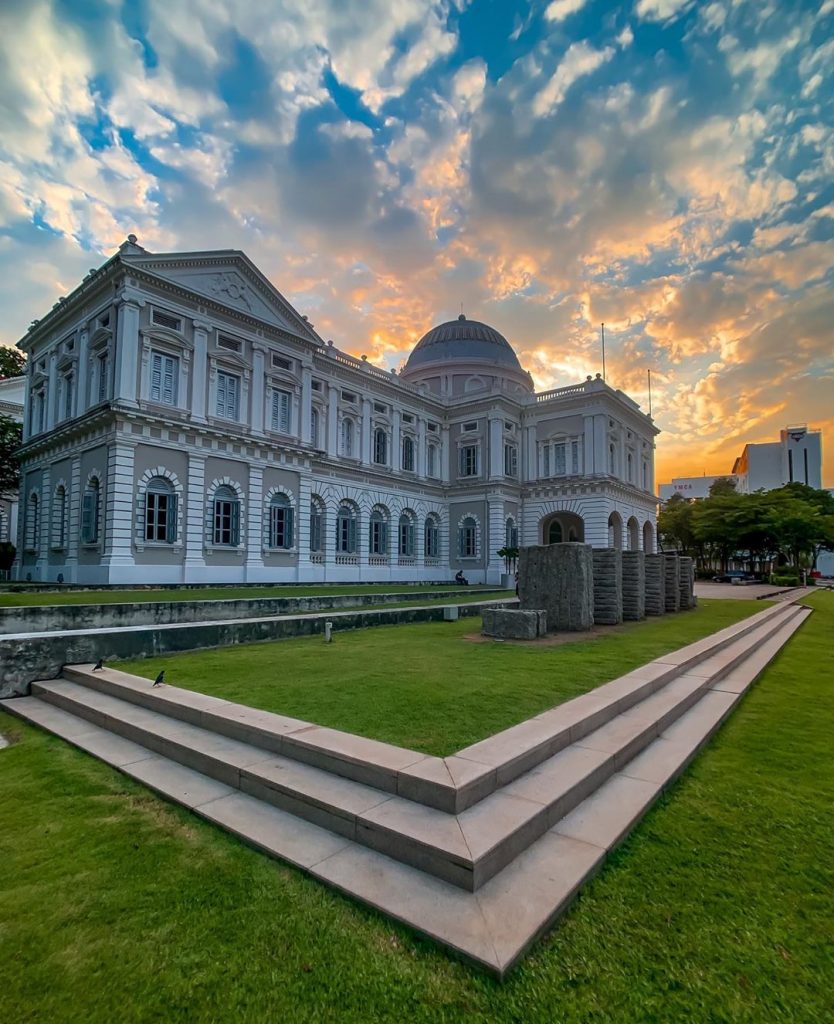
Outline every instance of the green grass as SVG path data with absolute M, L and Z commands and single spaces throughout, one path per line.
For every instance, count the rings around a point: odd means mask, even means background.
M 714 741 L 611 859 L 557 928 L 546 937 L 503 986 L 296 872 L 267 859 L 62 743 L 0 714 L 0 729 L 19 739 L 0 758 L 0 1019 L 18 1024 L 109 1024 L 259 1022 L 538 1024 L 819 1024 L 832 1020 L 830 931 L 833 885 L 831 808 L 834 797 L 834 648 L 834 593 L 810 597 L 816 612 L 767 671 Z
M 624 625 L 615 632 L 558 646 L 544 647 L 472 641 L 464 638 L 480 632 L 480 618 L 461 619 L 456 623 L 428 623 L 336 633 L 331 646 L 316 637 L 218 649 L 125 662 L 117 667 L 151 679 L 164 667 L 169 683 L 444 757 L 461 748 L 764 608 L 762 601 L 703 601 L 694 612 Z
M 445 590 L 461 590 L 454 584 L 416 585 L 389 583 L 385 584 L 300 586 L 228 587 L 223 586 L 187 589 L 82 590 L 43 592 L 0 592 L 0 607 L 76 604 L 101 604 L 167 601 L 233 600 L 252 598 L 279 598 L 286 597 L 358 595 L 376 593 L 440 594 Z M 475 586 L 472 591 L 496 589 Z

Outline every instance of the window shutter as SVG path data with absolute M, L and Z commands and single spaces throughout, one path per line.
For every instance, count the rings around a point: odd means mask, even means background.
M 162 356 L 157 353 L 153 353 L 152 358 L 151 389 L 151 399 L 158 402 L 162 396 Z
M 286 508 L 284 512 L 285 517 L 284 546 L 291 549 L 294 545 L 294 510 L 291 508 Z
M 172 494 L 168 496 L 166 520 L 166 541 L 169 543 L 175 543 L 177 539 L 177 528 L 178 498 L 178 494 Z
M 176 364 L 177 360 L 172 357 L 166 357 L 164 361 L 163 385 L 162 392 L 163 401 L 168 404 L 175 404 L 175 388 L 176 384 L 175 377 Z
M 237 546 L 240 541 L 240 506 L 238 501 L 231 501 L 231 542 L 233 546 Z
M 218 372 L 217 379 L 216 408 L 217 415 L 225 415 L 226 405 L 226 375 Z
M 356 548 L 356 522 L 355 518 L 351 516 L 348 520 L 348 551 L 351 553 L 355 552 Z

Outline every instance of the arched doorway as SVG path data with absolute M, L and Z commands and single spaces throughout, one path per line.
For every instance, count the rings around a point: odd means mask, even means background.
M 643 549 L 645 553 L 654 553 L 654 531 L 653 524 L 649 521 L 645 521 L 643 528 Z
M 623 522 L 621 516 L 616 512 L 612 512 L 609 517 L 608 524 L 608 546 L 612 548 L 622 549 L 623 545 Z
M 627 524 L 628 540 L 628 550 L 637 552 L 640 548 L 639 540 L 640 536 L 639 524 L 636 518 L 632 516 L 629 519 Z
M 557 543 L 572 542 L 584 542 L 584 522 L 579 515 L 568 512 L 560 512 L 541 520 L 541 533 L 542 543 L 546 545 Z

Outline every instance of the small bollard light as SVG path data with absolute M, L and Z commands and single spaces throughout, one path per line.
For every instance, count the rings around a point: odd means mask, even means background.
M 326 620 L 324 624 L 324 638 L 326 643 L 330 643 L 332 639 L 332 621 Z

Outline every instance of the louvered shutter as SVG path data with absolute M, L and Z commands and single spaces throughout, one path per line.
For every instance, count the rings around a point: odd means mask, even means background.
M 168 495 L 166 519 L 166 541 L 169 543 L 175 543 L 177 539 L 178 495 L 174 494 Z
M 82 497 L 81 538 L 83 543 L 91 543 L 94 539 L 95 494 L 90 491 L 85 491 Z
M 162 400 L 162 369 L 163 357 L 158 353 L 152 353 L 152 359 L 151 382 L 151 400 L 158 401 Z
M 232 546 L 238 546 L 240 539 L 240 507 L 238 501 L 231 501 L 231 542 Z
M 163 363 L 162 386 L 162 402 L 173 405 L 176 401 L 176 368 L 177 360 L 172 357 L 165 357 Z

